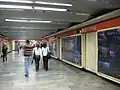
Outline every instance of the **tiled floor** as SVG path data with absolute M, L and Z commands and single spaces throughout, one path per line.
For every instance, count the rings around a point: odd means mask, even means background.
M 36 73 L 34 69 L 34 64 L 30 66 L 30 76 L 29 78 L 25 78 L 24 75 L 24 58 L 21 51 L 20 54 L 18 54 L 14 52 L 15 53 L 9 54 L 8 58 L 8 62 L 3 63 L 1 58 L 0 65 L 0 90 L 120 90 L 120 86 L 116 85 L 98 77 L 89 73 L 84 72 L 80 70 L 73 68 L 67 65 L 65 65 L 55 60 L 50 60 L 49 63 L 49 71 L 44 71 L 42 67 L 42 64 L 40 66 L 40 71 Z M 43 62 L 39 62 L 41 63 Z

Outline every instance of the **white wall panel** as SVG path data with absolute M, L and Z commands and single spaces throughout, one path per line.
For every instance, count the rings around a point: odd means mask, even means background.
M 96 40 L 97 42 L 96 32 L 91 32 L 93 33 L 87 33 L 86 36 L 86 63 L 85 68 L 88 70 L 96 73 L 97 71 L 97 64 L 96 53 L 97 49 Z
M 85 48 L 86 44 L 86 37 L 84 33 L 81 38 L 81 44 L 82 56 L 82 67 L 87 67 L 85 66 L 86 60 L 86 46 Z

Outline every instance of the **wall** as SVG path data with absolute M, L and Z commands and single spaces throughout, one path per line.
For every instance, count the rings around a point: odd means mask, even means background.
M 114 81 L 118 83 L 120 83 L 120 80 L 115 78 L 115 77 L 110 76 L 102 73 L 98 72 L 98 38 L 97 34 L 99 34 L 96 32 L 102 31 L 100 30 L 104 31 L 108 30 L 112 28 L 120 27 L 120 17 L 116 18 L 115 18 L 104 21 L 96 24 L 87 26 L 82 28 L 82 32 L 79 32 L 79 34 L 83 34 L 81 36 L 82 55 L 82 68 L 84 68 L 87 70 L 92 72 L 98 74 L 98 75 L 108 79 Z M 81 67 L 78 67 L 80 66 L 69 62 L 66 62 L 66 60 L 62 60 L 62 38 L 65 37 L 69 37 L 73 35 L 74 36 L 78 34 L 78 33 L 75 32 L 78 30 L 71 30 L 73 31 L 66 32 L 56 35 L 57 41 L 57 57 L 61 59 L 62 61 L 77 67 L 81 68 Z M 80 28 L 79 30 L 81 30 Z
M 86 69 L 95 73 L 97 73 L 97 65 L 96 52 L 97 54 L 96 49 L 97 48 L 96 41 L 97 41 L 96 32 L 91 32 L 93 33 L 87 33 L 86 36 L 86 62 L 85 67 Z
M 98 40 L 101 38 L 98 38 L 98 34 L 97 32 L 101 31 L 106 32 L 104 31 L 108 30 L 106 31 L 111 30 L 109 31 L 113 30 L 115 31 L 116 29 L 114 28 L 119 28 L 120 26 L 120 17 L 116 18 L 109 20 L 99 23 L 95 24 L 96 25 L 91 25 L 87 27 L 83 28 L 83 32 L 81 33 L 86 34 L 86 56 L 85 60 L 86 58 L 85 64 L 86 62 L 85 69 L 86 69 L 99 75 L 110 80 L 114 81 L 118 83 L 120 83 L 120 80 L 117 78 L 115 78 L 115 73 L 120 73 L 115 71 L 117 71 L 118 70 L 119 72 L 120 68 L 116 68 L 118 69 L 116 70 L 117 69 L 113 66 L 115 66 L 117 65 L 109 66 L 110 65 L 109 63 L 115 64 L 117 60 L 117 64 L 119 64 L 119 60 L 118 62 L 117 59 L 112 60 L 114 59 L 112 59 L 110 62 L 111 57 L 110 59 L 111 55 L 109 58 L 108 56 L 111 51 L 112 50 L 113 50 L 113 48 L 112 46 L 112 49 L 110 47 L 111 47 L 108 43 L 108 45 L 107 44 L 108 42 L 112 44 L 113 45 L 114 46 L 116 46 L 111 43 L 112 38 L 111 40 L 110 38 L 109 41 L 105 44 L 105 46 L 106 44 L 109 48 L 108 52 L 108 54 L 106 54 L 108 58 L 105 58 L 104 61 L 107 61 L 103 63 L 104 62 L 99 62 L 98 59 L 99 61 L 99 56 L 98 49 L 99 51 L 98 46 L 99 48 Z M 98 71 L 98 66 L 101 66 L 101 64 L 103 68 L 100 68 L 100 71 Z M 115 48 L 116 48 L 118 47 L 114 47 L 114 49 Z M 106 33 L 103 34 L 106 35 Z M 111 37 L 110 34 L 109 37 Z M 119 34 L 118 32 L 117 35 Z M 113 69 L 112 71 L 110 70 Z M 118 38 L 117 36 L 116 38 Z

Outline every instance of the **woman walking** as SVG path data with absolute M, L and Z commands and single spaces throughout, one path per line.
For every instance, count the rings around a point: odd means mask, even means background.
M 49 46 L 48 48 L 46 43 L 44 43 L 42 48 L 43 60 L 43 66 L 46 71 L 48 70 L 48 58 L 49 60 L 48 56 L 49 50 Z
M 42 51 L 40 47 L 39 48 L 39 44 L 37 44 L 35 48 L 33 50 L 33 56 L 35 60 L 35 65 L 36 71 L 39 71 L 39 62 L 42 57 Z

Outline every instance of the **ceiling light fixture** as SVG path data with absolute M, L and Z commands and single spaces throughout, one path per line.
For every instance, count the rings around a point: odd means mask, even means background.
M 9 19 L 5 19 L 5 21 L 14 22 L 21 22 L 34 23 L 51 23 L 53 21 L 41 21 L 29 20 L 19 20 Z
M 33 1 L 29 1 L 21 0 L 0 0 L 0 1 L 5 2 L 9 2 L 22 3 L 33 3 Z
M 33 22 L 38 23 L 51 23 L 51 21 L 29 21 L 31 22 L 35 23 Z
M 76 15 L 85 15 L 89 16 L 91 14 L 83 13 L 76 13 Z
M 72 4 L 59 3 L 46 2 L 36 1 L 35 2 L 35 3 L 48 5 L 52 5 L 63 6 L 72 6 Z
M 98 0 L 85 0 L 87 1 L 96 2 Z
M 5 19 L 5 21 L 10 22 L 29 22 L 26 20 L 19 20 L 9 19 Z
M 0 5 L 0 8 L 4 8 L 11 9 L 34 9 L 30 6 L 26 6 L 14 5 Z
M 46 10 L 51 11 L 67 11 L 67 9 L 54 8 L 41 7 L 34 7 L 35 10 L 44 10 L 48 11 Z

